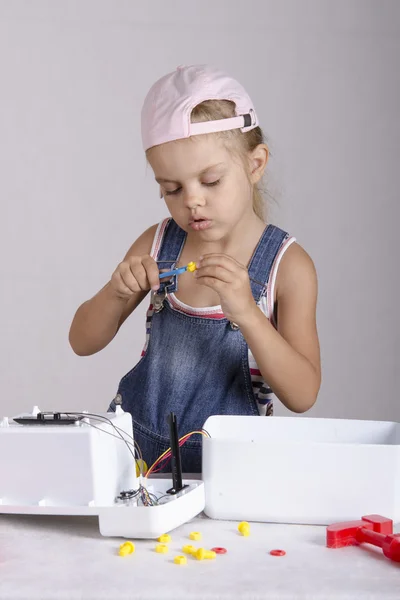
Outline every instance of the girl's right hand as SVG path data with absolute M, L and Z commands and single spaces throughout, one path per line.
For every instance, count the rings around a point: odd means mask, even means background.
M 118 298 L 127 300 L 135 293 L 152 290 L 156 291 L 160 288 L 159 271 L 157 264 L 152 257 L 148 255 L 142 256 L 130 256 L 120 263 L 112 275 L 110 283 L 112 290 Z

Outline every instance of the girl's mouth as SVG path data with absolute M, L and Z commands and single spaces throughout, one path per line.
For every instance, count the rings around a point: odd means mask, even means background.
M 205 219 L 194 219 L 189 222 L 189 226 L 195 231 L 201 231 L 209 228 L 212 224 L 211 220 Z

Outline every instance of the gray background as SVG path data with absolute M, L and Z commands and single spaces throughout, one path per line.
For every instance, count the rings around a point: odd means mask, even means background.
M 319 274 L 318 321 L 322 354 L 323 382 L 318 402 L 307 415 L 400 420 L 399 386 L 398 263 L 398 181 L 400 150 L 400 1 L 312 0 L 198 2 L 93 0 L 35 1 L 4 0 L 0 2 L 0 276 L 0 415 L 12 416 L 37 404 L 43 410 L 104 410 L 115 393 L 119 379 L 137 361 L 144 342 L 144 317 L 147 301 L 134 313 L 107 349 L 87 359 L 75 356 L 68 345 L 68 331 L 75 309 L 105 283 L 131 243 L 146 227 L 168 215 L 140 146 L 140 108 L 145 94 L 154 80 L 181 64 L 209 62 L 219 65 L 241 81 L 253 99 L 273 153 L 267 182 L 272 195 L 271 220 L 290 231 L 313 257 Z M 277 401 L 276 415 L 289 414 Z

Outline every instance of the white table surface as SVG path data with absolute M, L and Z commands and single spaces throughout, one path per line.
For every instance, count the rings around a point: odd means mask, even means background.
M 385 558 L 380 550 L 368 545 L 333 550 L 325 547 L 325 527 L 251 523 L 251 537 L 239 536 L 236 522 L 214 521 L 202 515 L 173 531 L 169 554 L 156 554 L 154 541 L 135 540 L 136 552 L 123 558 L 118 555 L 119 546 L 125 539 L 102 537 L 99 532 L 97 517 L 39 516 L 0 515 L 0 599 L 50 599 L 143 599 L 172 600 L 185 599 L 321 599 L 325 600 L 362 599 L 400 599 L 400 565 Z M 227 555 L 218 555 L 215 560 L 198 561 L 190 556 L 185 566 L 174 565 L 174 555 L 181 554 L 184 543 L 205 547 L 222 546 L 228 549 Z M 191 542 L 188 536 L 191 531 L 200 531 L 203 536 L 202 542 Z M 287 554 L 283 557 L 273 557 L 268 552 L 275 548 L 283 548 Z

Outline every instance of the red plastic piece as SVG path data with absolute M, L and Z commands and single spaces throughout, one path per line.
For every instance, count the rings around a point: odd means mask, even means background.
M 353 521 L 334 524 L 327 528 L 327 534 L 326 543 L 328 548 L 338 548 L 351 545 L 357 545 L 363 543 L 369 543 L 381 548 L 385 556 L 391 560 L 396 562 L 400 562 L 400 534 L 393 534 L 393 524 L 392 520 L 379 515 L 368 515 L 357 521 Z
M 282 556 L 286 555 L 286 552 L 284 550 L 280 549 L 275 549 L 270 551 L 270 555 L 275 556 Z
M 227 550 L 225 548 L 221 547 L 215 547 L 210 550 L 214 551 L 217 554 L 226 554 L 227 552 Z

